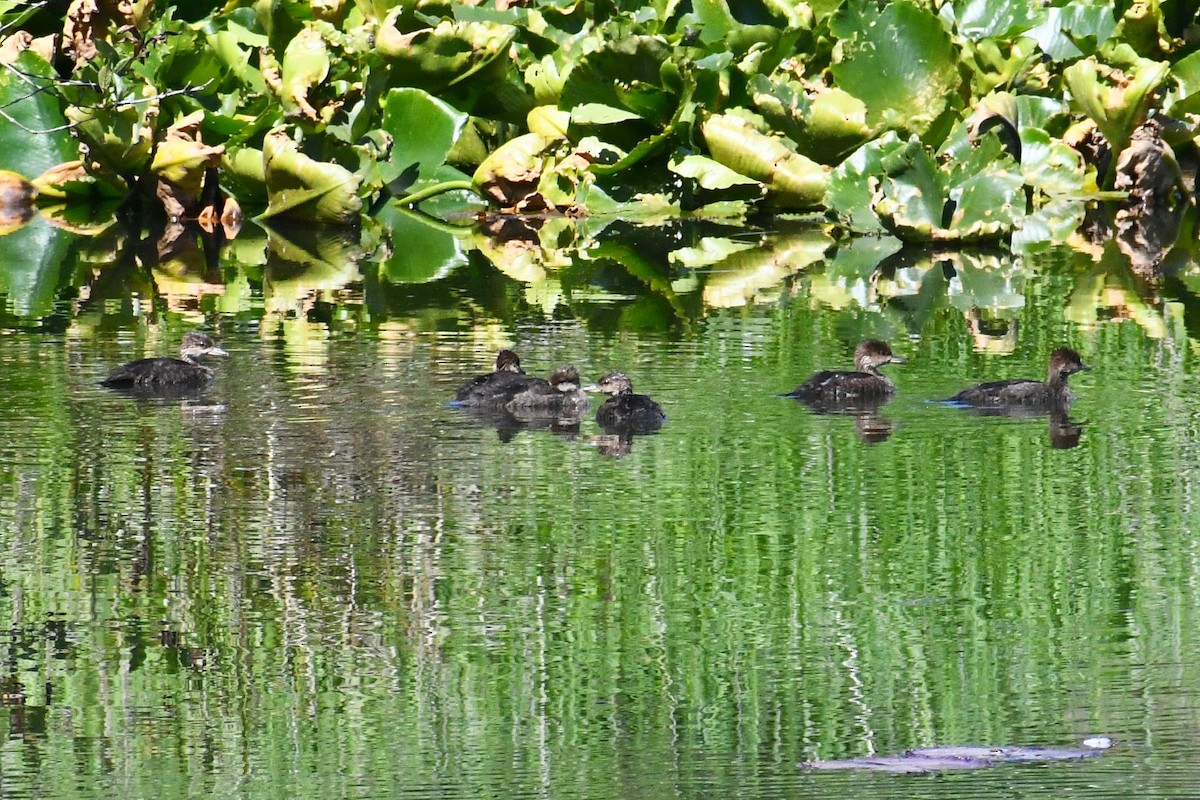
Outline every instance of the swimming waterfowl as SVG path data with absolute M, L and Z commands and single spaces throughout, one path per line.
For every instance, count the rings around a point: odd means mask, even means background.
M 590 403 L 587 395 L 580 385 L 581 381 L 578 369 L 573 365 L 565 365 L 555 370 L 547 381 L 535 380 L 514 395 L 505 405 L 505 409 L 520 418 L 527 416 L 551 416 L 576 419 L 588 409 Z
M 502 408 L 512 397 L 538 379 L 527 376 L 521 368 L 519 358 L 515 352 L 509 349 L 501 349 L 496 357 L 494 371 L 488 374 L 477 376 L 457 390 L 454 400 L 456 404 L 466 407 L 493 407 Z
M 1011 406 L 1044 407 L 1068 406 L 1074 398 L 1067 384 L 1068 377 L 1076 372 L 1090 370 L 1075 350 L 1063 347 L 1052 352 L 1049 361 L 1046 382 L 1024 379 L 1012 379 L 982 383 L 965 389 L 953 396 L 948 401 L 978 408 Z
M 868 339 L 860 343 L 855 349 L 855 361 L 856 371 L 822 371 L 811 377 L 786 396 L 810 402 L 827 404 L 866 399 L 890 397 L 895 391 L 895 385 L 878 370 L 886 363 L 906 363 L 906 359 L 895 355 L 887 343 L 876 339 Z
M 198 331 L 189 331 L 182 339 L 179 359 L 166 357 L 142 358 L 115 368 L 101 384 L 107 387 L 120 388 L 182 386 L 199 387 L 210 383 L 215 375 L 214 370 L 198 362 L 199 357 L 216 356 L 223 357 L 229 355 L 225 350 L 217 346 L 209 336 Z
M 596 422 L 607 431 L 652 432 L 658 430 L 667 418 L 660 406 L 648 396 L 634 393 L 631 380 L 625 372 L 615 371 L 604 376 L 595 384 L 585 387 L 585 391 L 605 393 L 611 395 L 597 411 Z

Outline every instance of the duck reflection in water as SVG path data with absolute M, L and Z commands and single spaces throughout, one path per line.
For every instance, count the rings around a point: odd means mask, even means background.
M 1080 440 L 1083 426 L 1069 419 L 1069 412 L 1074 396 L 1067 385 L 1068 378 L 1077 372 L 1090 370 L 1075 350 L 1063 347 L 1053 351 L 1050 357 L 1045 382 L 1028 379 L 1012 379 L 982 383 L 967 388 L 943 401 L 967 409 L 981 416 L 1003 416 L 1013 418 L 1048 417 L 1049 423 L 1048 431 L 1052 446 L 1057 449 L 1067 449 L 1077 446 Z
M 228 352 L 217 346 L 209 336 L 197 330 L 186 333 L 181 343 L 180 358 L 159 357 L 139 359 L 120 366 L 113 370 L 100 385 L 135 395 L 171 398 L 191 397 L 211 384 L 215 376 L 215 371 L 197 360 L 203 357 L 228 357 Z
M 860 440 L 866 443 L 878 443 L 888 439 L 894 428 L 894 424 L 880 413 L 880 409 L 891 400 L 895 392 L 895 385 L 878 370 L 887 363 L 906 363 L 906 359 L 895 355 L 887 343 L 873 338 L 860 342 L 855 351 L 855 371 L 821 371 L 784 396 L 797 400 L 819 415 L 841 415 L 854 417 L 856 433 Z

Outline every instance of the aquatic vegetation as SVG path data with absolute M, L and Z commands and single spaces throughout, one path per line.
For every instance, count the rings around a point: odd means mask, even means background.
M 719 0 L 694 5 L 533 2 L 527 5 L 373 2 L 322 4 L 292 0 L 267 6 L 207 8 L 138 5 L 93 19 L 77 8 L 59 22 L 44 3 L 6 10 L 0 97 L 20 128 L 6 128 L 6 163 L 31 181 L 66 162 L 81 160 L 84 172 L 38 184 L 47 196 L 114 195 L 178 218 L 232 219 L 243 206 L 267 217 L 350 225 L 391 198 L 410 206 L 443 192 L 478 195 L 508 212 L 601 215 L 641 204 L 642 188 L 657 182 L 661 200 L 677 215 L 729 199 L 751 209 L 825 209 L 853 232 L 884 228 L 905 241 L 1004 240 L 1045 209 L 1047 195 L 1081 201 L 1115 185 L 1118 158 L 1098 165 L 1070 144 L 1070 123 L 1089 120 L 1110 154 L 1120 154 L 1150 114 L 1173 119 L 1171 144 L 1194 157 L 1197 74 L 1194 21 L 1164 5 L 1125 10 L 1078 2 L 1033 7 L 1004 0 L 935 4 L 913 0 L 744 8 Z M 867 181 L 871 214 L 859 195 L 837 182 Z M 870 156 L 898 145 L 905 151 L 895 164 Z M 57 40 L 25 32 L 54 30 L 56 21 L 64 34 Z

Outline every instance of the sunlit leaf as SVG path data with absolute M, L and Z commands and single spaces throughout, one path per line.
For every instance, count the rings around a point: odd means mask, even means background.
M 0 69 L 0 105 L 7 117 L 0 125 L 0 168 L 17 172 L 31 179 L 56 165 L 77 158 L 77 149 L 68 131 L 62 129 L 66 122 L 52 93 L 37 90 L 39 80 L 48 84 L 55 80 L 53 69 L 42 58 L 31 51 L 25 51 L 19 55 L 13 66 L 29 76 L 23 79 L 11 69 Z
M 298 112 L 313 122 L 320 120 L 320 112 L 309 103 L 308 94 L 313 87 L 322 83 L 328 75 L 331 61 L 327 46 L 320 32 L 310 23 L 304 27 L 299 34 L 292 39 L 285 50 L 281 64 L 282 78 L 282 99 L 284 107 L 290 112 Z
M 694 179 L 703 188 L 713 190 L 726 189 L 736 185 L 753 185 L 759 182 L 740 174 L 712 159 L 697 155 L 690 155 L 669 164 L 670 170 L 682 176 Z
M 1041 49 L 1056 62 L 1091 54 L 1112 35 L 1116 27 L 1116 22 L 1111 5 L 1080 2 L 1070 2 L 1062 6 L 1052 6 L 1045 9 L 1044 20 L 1025 34 L 1036 40 Z
M 1113 65 L 1100 63 L 1095 57 L 1079 61 L 1064 70 L 1064 79 L 1071 92 L 1072 104 L 1094 121 L 1115 153 L 1124 149 L 1128 144 L 1133 130 L 1144 121 L 1154 90 L 1160 86 L 1169 72 L 1170 64 L 1142 58 L 1123 44 L 1112 51 Z
M 467 122 L 467 116 L 422 90 L 413 88 L 391 89 L 385 97 L 382 128 L 392 136 L 393 141 L 387 170 L 382 174 L 385 183 L 393 180 L 401 173 L 417 165 L 417 178 L 429 178 L 445 161 Z
M 789 149 L 779 140 L 761 133 L 748 126 L 742 117 L 725 114 L 708 116 L 701 125 L 701 130 L 713 159 L 737 173 L 759 181 L 767 186 L 772 202 L 782 207 L 795 208 L 814 208 L 819 206 L 824 196 L 828 178 L 828 169 Z
M 903 128 L 921 133 L 942 113 L 960 83 L 955 55 L 949 35 L 933 13 L 906 0 L 890 3 L 881 11 L 864 0 L 851 0 L 836 17 L 831 27 L 843 41 L 842 58 L 830 67 L 838 86 L 863 101 L 867 109 L 867 124 L 873 127 Z
M 281 217 L 327 224 L 351 224 L 358 223 L 362 205 L 357 193 L 358 179 L 353 173 L 337 164 L 319 162 L 301 153 L 291 139 L 281 129 L 268 134 L 264 141 L 264 174 L 269 203 L 261 218 Z
M 879 138 L 860 147 L 832 171 L 826 195 L 822 204 L 842 217 L 851 229 L 860 232 L 876 232 L 885 230 L 872 206 L 872 192 L 867 179 L 873 176 L 879 176 L 894 167 L 895 159 L 916 152 L 920 145 L 915 139 L 906 141 L 893 132 L 888 132 Z

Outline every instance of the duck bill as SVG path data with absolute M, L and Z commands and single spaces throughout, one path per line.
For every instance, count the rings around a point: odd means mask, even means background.
M 211 347 L 204 351 L 203 355 L 207 356 L 228 357 L 229 353 L 225 350 L 219 347 Z
M 595 384 L 590 384 L 582 387 L 582 391 L 589 393 L 601 393 L 604 391 L 599 385 Z
M 890 356 L 890 363 L 896 363 L 903 364 L 908 363 L 908 359 L 904 357 L 896 356 Z

